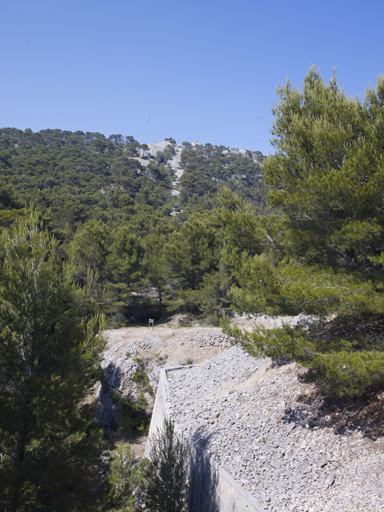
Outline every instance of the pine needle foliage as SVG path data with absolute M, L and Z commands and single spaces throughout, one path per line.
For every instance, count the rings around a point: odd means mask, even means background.
M 95 312 L 90 298 L 91 278 L 82 289 L 74 282 L 72 263 L 63 264 L 58 251 L 58 244 L 42 226 L 37 213 L 33 212 L 13 225 L 11 230 L 3 233 L 1 238 L 0 287 L 0 509 L 6 512 L 96 510 L 90 487 L 91 468 L 100 455 L 101 439 L 99 430 L 93 422 L 95 410 L 89 396 L 100 375 L 99 362 L 104 343 L 103 338 L 96 335 L 101 326 L 101 320 Z
M 135 508 L 134 492 L 140 480 L 140 470 L 139 465 L 135 463 L 134 455 L 131 447 L 128 442 L 120 442 L 112 454 L 113 458 L 108 479 L 111 489 L 109 498 L 112 506 L 107 509 L 111 512 L 132 512 Z
M 188 494 L 189 450 L 187 442 L 176 433 L 174 423 L 169 419 L 165 418 L 162 427 L 152 434 L 150 440 L 150 453 L 149 460 L 143 461 L 142 466 L 142 470 L 143 481 L 139 489 L 139 500 L 145 509 L 154 512 L 183 512 L 187 511 Z
M 301 91 L 294 88 L 289 81 L 278 89 L 279 102 L 272 108 L 275 118 L 272 131 L 275 154 L 267 158 L 263 166 L 265 180 L 270 189 L 267 200 L 276 213 L 259 221 L 250 250 L 245 247 L 241 253 L 234 247 L 227 248 L 237 282 L 228 294 L 238 311 L 279 315 L 293 315 L 301 313 L 314 316 L 309 323 L 294 328 L 286 327 L 269 331 L 260 328 L 252 334 L 243 333 L 244 343 L 251 352 L 274 357 L 293 358 L 311 369 L 311 374 L 330 393 L 341 396 L 359 394 L 384 387 L 384 237 L 384 77 L 379 75 L 375 89 L 368 87 L 364 100 L 350 98 L 339 88 L 335 74 L 327 85 L 314 67 L 306 75 Z

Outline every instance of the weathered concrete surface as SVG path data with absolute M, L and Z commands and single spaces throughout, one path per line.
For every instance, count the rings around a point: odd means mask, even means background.
M 163 423 L 165 417 L 170 417 L 169 404 L 169 392 L 167 382 L 166 373 L 165 369 L 160 369 L 160 375 L 159 382 L 157 390 L 155 402 L 151 420 L 148 438 L 150 439 L 152 434 L 158 429 L 162 427 Z M 148 441 L 144 455 L 148 459 L 150 447 L 150 443 Z
M 191 475 L 192 489 L 189 504 L 191 512 L 262 512 L 255 500 L 239 483 L 234 480 L 230 474 L 213 461 L 214 460 L 202 451 L 197 451 L 191 442 Z

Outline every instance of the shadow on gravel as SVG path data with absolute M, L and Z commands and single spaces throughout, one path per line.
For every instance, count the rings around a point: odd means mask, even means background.
M 197 428 L 197 429 L 192 436 L 193 445 L 198 449 L 201 450 L 205 449 L 209 443 L 212 436 L 212 434 L 207 434 L 204 428 L 202 426 Z
M 279 358 L 277 359 L 273 359 L 270 364 L 269 369 L 273 369 L 280 368 L 284 366 L 292 363 L 295 362 L 293 359 L 287 358 Z
M 289 408 L 285 410 L 285 415 L 282 420 L 287 423 L 293 423 L 299 426 L 313 428 L 332 428 L 335 433 L 339 435 L 348 435 L 359 430 L 364 436 L 374 441 L 384 436 L 384 393 L 378 396 L 377 394 L 367 394 L 361 397 L 338 399 L 324 396 L 321 392 L 316 392 L 310 395 L 300 396 L 298 401 L 302 403 L 294 409 Z
M 218 478 L 218 474 L 216 470 L 212 465 L 209 456 L 204 453 L 204 447 L 208 444 L 210 436 L 204 436 L 204 429 L 200 428 L 195 432 L 193 439 L 193 445 L 191 449 L 190 474 L 191 484 L 191 488 L 189 500 L 189 512 L 219 512 L 220 508 L 220 500 L 216 493 Z
M 370 392 L 358 397 L 338 399 L 326 396 L 317 390 L 310 394 L 299 397 L 300 405 L 292 411 L 287 412 L 283 420 L 289 423 L 294 423 L 304 426 L 323 428 L 325 427 L 332 428 L 335 433 L 341 435 L 348 435 L 355 431 L 361 431 L 364 436 L 374 441 L 384 436 L 384 393 Z M 376 346 L 381 336 L 383 320 L 383 314 L 363 316 L 341 315 L 306 324 L 305 330 L 306 335 L 315 340 L 322 338 L 325 342 L 345 339 L 355 343 L 360 343 L 364 346 Z M 307 378 L 310 374 L 302 373 L 302 382 L 310 382 Z

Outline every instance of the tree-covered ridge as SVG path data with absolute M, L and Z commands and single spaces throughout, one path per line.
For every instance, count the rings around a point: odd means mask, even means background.
M 135 156 L 139 145 L 132 137 L 124 138 L 116 135 L 106 138 L 98 133 L 71 132 L 58 130 L 44 130 L 35 134 L 29 130 L 2 129 L 0 139 L 0 169 L 2 185 L 6 185 L 7 192 L 21 206 L 28 206 L 34 204 L 50 214 L 55 225 L 59 228 L 64 228 L 67 223 L 73 229 L 90 218 L 101 219 L 113 219 L 116 215 L 124 218 L 135 205 L 147 205 L 153 208 L 163 207 L 170 198 L 171 174 L 162 166 L 143 166 L 136 160 L 130 157 Z
M 178 146 L 173 139 L 152 145 L 141 144 L 132 137 L 113 135 L 106 139 L 102 134 L 51 130 L 37 132 L 7 128 L 0 130 L 0 223 L 5 227 L 10 226 L 31 205 L 40 210 L 46 222 L 54 232 L 64 259 L 71 258 L 76 266 L 76 275 L 80 283 L 84 283 L 89 267 L 97 272 L 99 287 L 97 300 L 111 320 L 121 322 L 140 317 L 132 312 L 143 299 L 149 307 L 187 308 L 196 312 L 215 311 L 228 304 L 227 295 L 229 279 L 221 280 L 219 300 L 213 295 L 219 283 L 212 273 L 219 271 L 223 241 L 223 224 L 219 214 L 219 192 L 227 185 L 253 201 L 253 211 L 265 211 L 265 193 L 259 162 L 264 157 L 259 153 L 247 153 L 216 146 L 184 143 Z M 186 177 L 176 185 L 175 168 L 170 162 L 178 151 L 178 161 Z M 207 286 L 211 289 L 208 305 L 201 289 Z M 182 189 L 180 196 L 172 195 L 175 186 Z
M 182 205 L 195 198 L 207 195 L 211 200 L 224 185 L 259 207 L 262 212 L 266 207 L 265 197 L 266 193 L 261 169 L 261 165 L 265 157 L 259 152 L 232 150 L 222 146 L 214 146 L 209 143 L 203 146 L 198 144 L 183 143 L 183 151 L 181 157 L 181 165 L 184 171 L 180 180 L 181 188 L 181 194 L 180 201 Z
M 135 213 L 135 209 L 145 206 L 160 212 L 162 216 L 171 214 L 175 202 L 171 195 L 175 173 L 168 164 L 175 152 L 173 139 L 167 139 L 168 144 L 162 151 L 152 156 L 147 144 L 141 144 L 131 136 L 112 135 L 108 138 L 99 133 L 44 130 L 34 133 L 28 129 L 24 131 L 12 128 L 0 129 L 0 198 L 2 209 L 21 208 L 34 204 L 49 214 L 56 228 L 61 229 L 67 226 L 73 231 L 81 224 L 91 219 L 106 221 L 127 221 Z M 183 142 L 181 159 L 184 172 L 181 181 L 181 197 L 177 205 L 183 209 L 205 203 L 209 209 L 218 202 L 213 198 L 224 183 L 261 206 L 262 210 L 265 206 L 265 192 L 259 164 L 254 155 L 262 162 L 263 156 L 259 153 L 236 154 L 222 146 L 193 146 Z

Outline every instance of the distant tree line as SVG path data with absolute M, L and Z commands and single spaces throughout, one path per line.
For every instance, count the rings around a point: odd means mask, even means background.
M 246 197 L 252 197 L 255 213 L 266 210 L 265 189 L 259 165 L 253 161 L 252 155 L 233 155 L 222 146 L 198 146 L 195 151 L 188 143 L 183 143 L 182 164 L 185 169 L 179 198 L 171 195 L 174 173 L 166 163 L 174 154 L 173 139 L 169 139 L 169 145 L 164 152 L 149 160 L 147 165 L 142 165 L 138 156 L 148 147 L 136 141 L 132 136 L 112 135 L 108 138 L 98 133 L 45 130 L 37 132 L 7 128 L 0 130 L 0 225 L 7 228 L 32 205 L 40 211 L 45 224 L 59 243 L 62 258 L 73 260 L 78 283 L 83 283 L 90 268 L 98 275 L 95 299 L 103 310 L 110 325 L 117 325 L 141 317 L 135 313 L 143 302 L 160 310 L 183 308 L 198 313 L 215 313 L 226 301 L 210 299 L 209 305 L 195 292 L 204 286 L 209 274 L 219 269 L 221 248 L 223 244 L 222 225 L 217 213 L 220 206 L 219 194 L 225 186 L 238 190 Z M 226 292 L 222 290 L 219 294 L 224 298 Z

